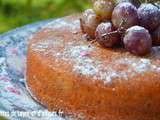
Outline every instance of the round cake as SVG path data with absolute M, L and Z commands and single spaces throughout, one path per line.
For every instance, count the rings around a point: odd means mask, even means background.
M 29 41 L 28 47 L 27 66 L 27 86 L 32 95 L 42 104 L 47 107 L 50 111 L 61 110 L 66 114 L 75 116 L 85 120 L 156 120 L 160 120 L 160 47 L 154 47 L 148 56 L 142 57 L 138 57 L 131 54 L 122 48 L 107 49 L 102 47 L 98 44 L 90 41 L 85 38 L 80 28 L 79 15 L 62 18 L 57 20 L 56 19 L 56 24 L 50 24 L 42 30 L 34 35 L 32 37 Z

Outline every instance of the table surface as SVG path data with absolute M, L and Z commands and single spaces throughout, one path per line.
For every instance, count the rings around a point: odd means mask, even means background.
M 20 115 L 18 115 L 18 112 L 21 111 L 25 113 L 27 112 L 40 111 L 46 112 L 50 113 L 45 108 L 31 98 L 31 97 L 27 91 L 25 85 L 25 74 L 26 62 L 27 42 L 28 38 L 30 37 L 36 32 L 40 30 L 49 24 L 57 24 L 57 23 L 60 19 L 53 20 L 51 19 L 52 20 L 43 21 L 24 26 L 0 35 L 0 113 L 4 113 L 2 114 L 12 120 L 37 120 L 35 119 L 44 120 L 64 120 L 64 118 L 62 118 L 54 114 L 48 116 L 44 116 L 42 115 L 39 117 L 36 113 L 34 116 L 28 115 L 24 116 Z

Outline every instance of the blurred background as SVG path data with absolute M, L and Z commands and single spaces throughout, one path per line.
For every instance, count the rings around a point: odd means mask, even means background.
M 90 0 L 0 0 L 0 33 L 3 33 L 7 31 L 15 28 L 21 26 L 38 21 L 45 20 L 51 18 L 55 18 L 64 16 L 72 14 L 81 12 L 85 9 L 90 7 Z

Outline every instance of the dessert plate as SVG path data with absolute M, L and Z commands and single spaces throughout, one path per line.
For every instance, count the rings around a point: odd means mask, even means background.
M 64 120 L 64 118 L 63 118 L 56 113 L 58 112 L 48 112 L 47 109 L 38 103 L 31 97 L 26 88 L 25 81 L 26 60 L 27 42 L 27 41 L 32 35 L 33 34 L 38 31 L 45 27 L 48 24 L 57 24 L 57 22 L 61 20 L 59 19 L 55 19 L 57 20 L 49 20 L 36 23 L 19 28 L 16 29 L 12 31 L 0 35 L 0 116 L 4 116 L 8 118 L 8 119 L 17 120 L 17 119 L 30 120 L 42 119 L 43 120 Z
M 33 34 L 42 29 L 46 27 L 49 28 L 55 27 L 58 28 L 66 24 L 64 20 L 62 19 L 55 19 L 57 20 L 52 20 L 44 21 L 36 23 L 19 28 L 16 29 L 7 33 L 0 35 L 0 116 L 2 115 L 12 120 L 62 120 L 66 119 L 68 120 L 73 118 L 64 118 L 60 115 L 63 115 L 61 111 L 57 112 L 51 112 L 47 111 L 47 109 L 32 98 L 27 89 L 26 86 L 25 82 L 26 82 L 25 76 L 26 70 L 26 62 L 27 44 L 27 40 L 32 37 Z M 153 48 L 153 54 L 158 60 L 160 57 L 160 47 L 155 48 L 157 49 Z M 139 70 L 143 72 L 148 65 L 148 63 L 147 62 L 145 66 L 145 62 L 144 60 L 144 64 L 140 65 L 137 70 L 139 73 Z M 159 71 L 160 70 L 159 66 L 158 68 L 155 68 Z

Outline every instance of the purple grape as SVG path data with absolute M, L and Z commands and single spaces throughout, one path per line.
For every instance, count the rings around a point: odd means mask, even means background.
M 153 45 L 158 46 L 160 46 L 160 25 L 152 34 Z
M 128 51 L 136 55 L 139 55 L 140 56 L 148 54 L 150 52 L 152 45 L 152 40 L 148 30 L 143 27 L 139 26 L 134 26 L 132 27 L 127 30 L 123 40 L 125 47 Z
M 113 10 L 115 6 L 115 4 L 114 0 L 97 0 L 96 2 L 95 0 L 93 7 L 95 12 L 101 19 L 103 21 L 107 19 L 108 20 L 110 20 L 112 15 Z
M 102 23 L 99 25 L 98 26 L 96 30 L 96 35 L 95 35 L 96 37 L 96 41 L 97 39 L 98 43 L 104 47 L 112 47 L 120 42 L 120 35 L 117 33 L 113 33 L 114 30 L 111 23 L 109 22 L 104 22 L 106 23 Z
M 150 31 L 154 31 L 158 26 L 160 23 L 160 10 L 158 9 L 159 8 L 150 3 L 146 4 L 147 3 L 143 4 L 138 8 L 138 14 L 140 22 L 140 25 L 144 27 Z
M 126 29 L 130 27 L 138 24 L 139 22 L 138 18 L 137 9 L 135 6 L 128 2 L 121 2 L 123 3 L 119 3 L 114 9 L 112 15 L 112 22 L 115 28 L 119 28 L 122 27 Z
M 97 27 L 100 22 L 100 21 L 97 17 L 93 10 L 92 9 L 88 9 L 82 14 L 81 21 L 81 27 L 83 32 L 88 34 L 91 38 L 95 38 L 95 32 Z

